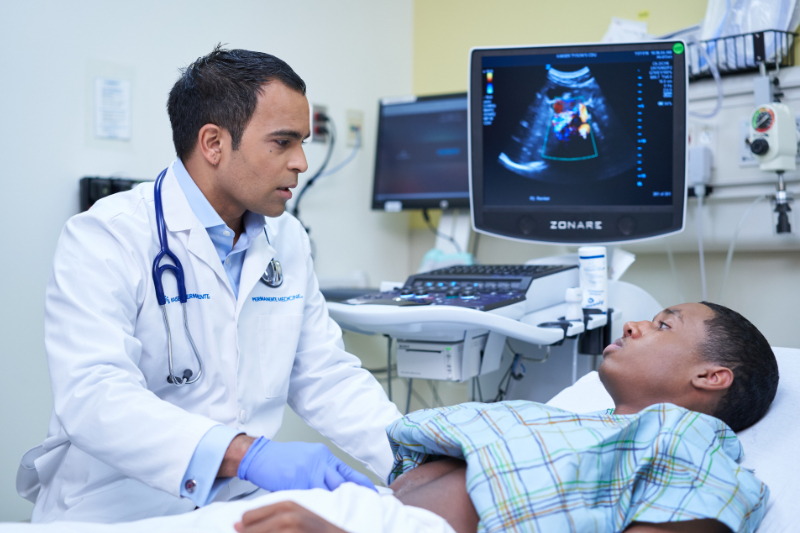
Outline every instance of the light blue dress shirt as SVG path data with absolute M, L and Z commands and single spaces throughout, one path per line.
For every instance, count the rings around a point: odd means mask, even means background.
M 243 219 L 244 230 L 234 246 L 234 231 L 229 228 L 213 208 L 189 174 L 180 160 L 173 162 L 173 172 L 190 205 L 191 209 L 206 229 L 224 267 L 234 295 L 238 300 L 239 283 L 245 255 L 247 250 L 256 237 L 264 230 L 265 218 L 249 211 L 245 212 Z M 211 502 L 219 491 L 229 482 L 231 478 L 217 478 L 217 473 L 228 447 L 233 439 L 243 432 L 221 424 L 212 428 L 206 433 L 197 446 L 182 481 L 181 488 L 181 495 L 192 500 L 198 506 L 204 506 Z

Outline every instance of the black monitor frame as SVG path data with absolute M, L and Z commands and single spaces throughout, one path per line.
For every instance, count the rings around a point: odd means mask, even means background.
M 671 40 L 618 44 L 592 44 L 498 47 L 483 47 L 470 49 L 469 118 L 470 195 L 473 229 L 477 232 L 508 239 L 553 244 L 600 244 L 644 240 L 681 232 L 685 226 L 687 153 L 686 108 L 688 85 L 688 68 L 685 51 L 681 54 L 675 54 L 676 59 L 673 65 L 673 155 L 672 206 L 502 206 L 485 206 L 483 201 L 484 181 L 482 96 L 484 91 L 482 58 L 493 56 L 526 55 L 533 53 L 549 54 L 673 49 L 673 45 L 682 41 Z
M 376 193 L 378 182 L 378 171 L 381 162 L 380 157 L 381 137 L 384 106 L 395 105 L 455 98 L 462 97 L 467 100 L 467 121 L 469 125 L 469 106 L 468 93 L 462 92 L 458 93 L 452 93 L 422 96 L 412 96 L 380 99 L 378 113 L 378 126 L 372 195 L 372 209 L 385 211 L 384 201 L 378 201 Z M 442 195 L 441 197 L 425 199 L 416 198 L 399 200 L 402 204 L 402 210 L 419 209 L 466 209 L 470 207 L 470 196 L 456 197 Z M 467 155 L 469 163 L 469 151 Z M 468 134 L 468 145 L 469 143 L 469 132 Z

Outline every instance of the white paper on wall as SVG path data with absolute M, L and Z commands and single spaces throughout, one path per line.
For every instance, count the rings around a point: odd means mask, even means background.
M 99 138 L 123 140 L 130 140 L 131 136 L 131 84 L 129 80 L 106 78 L 95 78 L 95 136 Z

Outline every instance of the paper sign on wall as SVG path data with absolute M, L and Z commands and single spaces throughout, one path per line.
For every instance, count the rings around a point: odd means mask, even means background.
M 95 78 L 95 136 L 99 138 L 123 140 L 129 140 L 131 136 L 131 107 L 130 103 L 131 93 L 130 89 L 131 85 L 129 80 L 106 78 Z

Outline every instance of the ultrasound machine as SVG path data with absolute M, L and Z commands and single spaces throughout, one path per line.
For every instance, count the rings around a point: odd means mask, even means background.
M 380 103 L 373 209 L 470 208 L 472 231 L 516 241 L 567 245 L 612 244 L 660 237 L 682 231 L 685 223 L 687 68 L 683 43 L 676 40 L 619 44 L 589 44 L 471 49 L 469 93 L 436 97 L 387 99 Z M 462 381 L 497 370 L 508 338 L 546 347 L 581 337 L 583 354 L 598 354 L 610 340 L 611 321 L 621 324 L 621 309 L 585 315 L 583 320 L 565 321 L 565 291 L 579 284 L 576 264 L 462 265 L 416 274 L 389 290 L 329 301 L 329 313 L 343 328 L 363 333 L 387 335 L 397 342 L 397 366 L 400 377 Z

